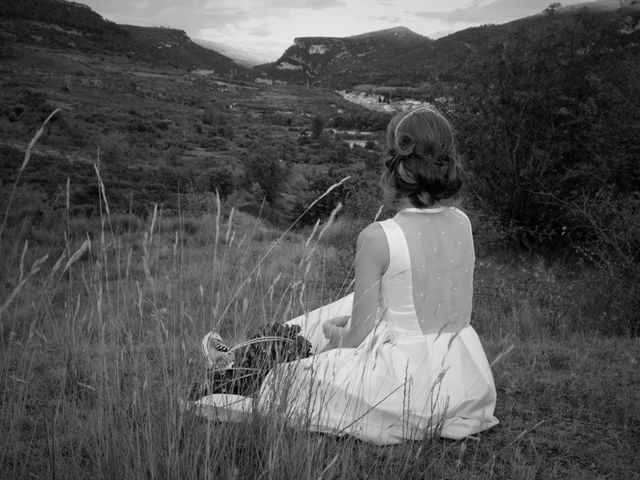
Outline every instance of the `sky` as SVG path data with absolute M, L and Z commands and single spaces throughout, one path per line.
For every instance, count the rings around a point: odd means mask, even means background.
M 434 39 L 468 27 L 491 23 L 501 23 L 539 13 L 554 0 L 75 0 L 87 5 L 107 19 L 117 23 L 147 26 L 164 26 L 185 30 L 190 37 L 204 39 L 263 54 L 267 61 L 276 60 L 293 42 L 293 38 L 308 36 L 332 36 L 343 37 L 398 26 L 405 26 L 418 33 Z M 579 3 L 585 0 L 567 0 L 562 5 Z

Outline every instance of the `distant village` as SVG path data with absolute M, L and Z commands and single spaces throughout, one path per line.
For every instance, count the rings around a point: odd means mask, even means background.
M 376 111 L 391 112 L 405 111 L 420 106 L 432 106 L 427 102 L 412 99 L 390 100 L 387 96 L 376 94 L 372 94 L 365 92 L 351 92 L 344 90 L 335 91 L 346 100 L 352 103 L 360 105 L 368 109 Z M 255 82 L 266 85 L 287 85 L 287 82 L 279 80 L 273 80 L 265 76 L 261 76 L 254 79 Z
M 376 94 L 368 94 L 365 92 L 358 92 L 358 93 L 342 90 L 336 92 L 346 100 L 372 110 L 379 111 L 390 112 L 405 111 L 420 106 L 430 106 L 430 103 L 412 99 L 397 100 L 391 101 L 388 97 Z

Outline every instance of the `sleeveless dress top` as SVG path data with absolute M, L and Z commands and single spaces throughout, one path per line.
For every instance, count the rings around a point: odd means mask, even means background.
M 378 223 L 386 235 L 389 251 L 389 265 L 381 280 L 379 308 L 375 326 L 359 347 L 330 350 L 302 360 L 281 364 L 267 375 L 255 404 L 261 412 L 284 414 L 289 423 L 300 428 L 337 435 L 350 435 L 377 445 L 393 444 L 434 434 L 449 438 L 460 439 L 492 427 L 499 422 L 494 416 L 496 392 L 489 364 L 476 332 L 469 324 L 472 305 L 474 254 L 470 222 L 465 214 L 457 208 L 443 207 L 428 209 L 405 209 L 393 218 Z M 353 294 L 287 322 L 300 325 L 304 336 L 320 351 L 327 342 L 322 333 L 321 324 L 329 318 L 351 314 L 353 303 Z M 241 401 L 223 405 L 218 400 L 203 398 L 200 407 L 215 405 L 232 413 L 248 406 Z

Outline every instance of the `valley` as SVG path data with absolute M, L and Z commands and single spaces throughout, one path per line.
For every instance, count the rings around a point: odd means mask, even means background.
M 226 196 L 232 189 L 248 208 L 258 208 L 263 198 L 249 195 L 244 163 L 254 152 L 272 149 L 273 162 L 287 161 L 291 175 L 311 179 L 319 171 L 325 172 L 340 144 L 327 140 L 321 145 L 300 135 L 310 132 L 313 117 L 350 117 L 367 129 L 376 121 L 378 137 L 384 121 L 329 91 L 294 86 L 268 87 L 245 80 L 230 80 L 204 71 L 183 72 L 165 68 L 146 68 L 118 56 L 93 56 L 25 46 L 15 52 L 16 59 L 4 61 L 3 72 L 6 87 L 2 99 L 6 108 L 2 124 L 4 149 L 12 159 L 3 165 L 4 180 L 11 180 L 21 160 L 18 146 L 50 111 L 59 107 L 62 111 L 54 121 L 34 153 L 34 158 L 23 179 L 23 188 L 34 187 L 51 195 L 63 186 L 68 174 L 74 198 L 87 198 L 88 203 L 74 207 L 77 213 L 95 211 L 85 192 L 88 186 L 83 171 L 90 171 L 100 150 L 105 180 L 114 208 L 144 214 L 156 203 L 171 211 L 177 207 L 178 194 L 197 195 L 209 191 L 215 184 Z M 294 206 L 285 199 L 299 197 L 310 180 L 298 185 L 286 183 L 287 176 L 283 171 L 283 189 L 278 214 L 289 216 Z M 55 157 L 82 159 L 76 167 L 60 166 Z M 354 157 L 350 168 L 361 168 L 368 153 L 364 151 Z M 157 178 L 173 179 L 160 191 L 153 186 Z M 115 175 L 122 166 L 129 170 L 127 179 Z M 135 195 L 125 194 L 134 182 L 138 187 Z M 217 183 L 220 172 L 225 172 L 226 184 Z

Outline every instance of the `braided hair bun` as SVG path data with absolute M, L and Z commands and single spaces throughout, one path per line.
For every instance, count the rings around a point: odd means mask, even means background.
M 386 169 L 383 176 L 384 183 L 394 191 L 396 199 L 408 198 L 415 207 L 422 208 L 430 206 L 442 200 L 453 197 L 460 189 L 462 185 L 461 176 L 462 172 L 455 148 L 453 131 L 451 125 L 440 113 L 429 107 L 421 107 L 412 111 L 399 113 L 389 122 L 386 138 L 387 142 Z

